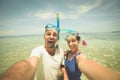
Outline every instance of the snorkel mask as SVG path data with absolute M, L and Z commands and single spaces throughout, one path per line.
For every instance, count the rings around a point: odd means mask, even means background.
M 52 24 L 47 24 L 45 27 L 45 29 L 55 29 L 59 34 L 60 30 L 57 26 L 56 26 Z
M 76 39 L 78 36 L 80 41 L 80 36 L 78 32 L 67 32 L 65 38 L 66 41 L 68 37 L 75 37 Z
M 67 32 L 66 35 L 65 40 L 66 40 L 70 37 L 74 37 L 79 41 L 81 41 L 81 45 L 83 46 L 87 46 L 87 44 L 84 38 L 82 37 L 84 36 L 79 36 L 81 35 L 77 32 Z

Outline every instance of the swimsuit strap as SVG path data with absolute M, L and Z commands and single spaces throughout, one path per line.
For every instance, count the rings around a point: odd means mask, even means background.
M 80 52 L 78 52 L 74 55 L 76 56 L 82 53 Z

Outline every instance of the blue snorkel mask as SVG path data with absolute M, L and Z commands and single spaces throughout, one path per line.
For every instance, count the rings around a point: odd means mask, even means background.
M 50 29 L 55 29 L 59 34 L 60 30 L 57 26 L 56 26 L 52 24 L 47 24 L 45 27 L 45 29 L 52 28 Z
M 66 41 L 67 39 L 67 38 L 72 36 L 77 38 L 79 36 L 80 37 L 79 33 L 77 32 L 73 32 L 69 31 L 71 32 L 67 32 L 65 38 Z

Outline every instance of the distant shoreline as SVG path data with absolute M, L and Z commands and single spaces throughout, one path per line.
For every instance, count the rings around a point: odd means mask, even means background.
M 12 35 L 4 36 L 0 36 L 1 37 L 22 37 L 29 36 L 27 37 L 32 36 L 41 36 L 41 34 L 39 35 Z
M 120 33 L 120 31 L 112 31 L 112 33 Z
M 35 34 L 33 35 L 4 35 L 0 36 L 1 37 L 19 37 L 17 36 L 22 37 L 29 36 L 27 37 L 32 36 L 42 36 L 44 34 Z M 120 33 L 120 31 L 114 31 L 110 32 L 100 32 L 88 33 L 83 32 L 79 34 L 98 34 L 111 33 Z M 62 36 L 62 33 L 61 34 Z

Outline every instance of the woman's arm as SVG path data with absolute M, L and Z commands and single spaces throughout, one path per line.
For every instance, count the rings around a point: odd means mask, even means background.
M 80 55 L 77 56 L 77 60 L 78 66 L 80 70 L 81 71 L 82 71 L 85 76 L 90 80 L 120 80 L 120 74 L 116 72 L 115 72 L 112 70 L 99 64 L 94 61 L 86 59 L 85 56 L 80 54 Z

